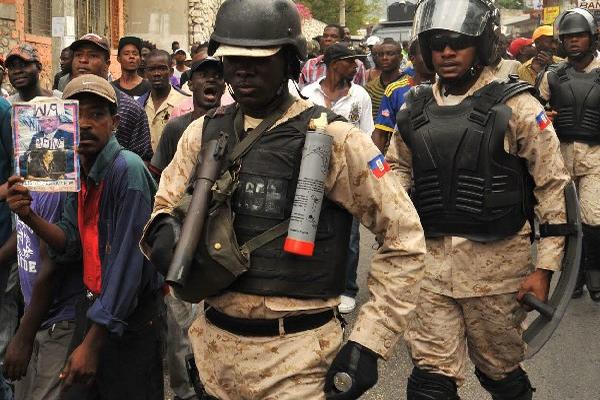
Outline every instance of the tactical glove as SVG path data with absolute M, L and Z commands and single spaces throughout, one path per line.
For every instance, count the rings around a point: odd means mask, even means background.
M 355 342 L 349 341 L 342 348 L 335 358 L 326 375 L 324 389 L 327 400 L 352 400 L 357 399 L 366 391 L 375 385 L 378 379 L 377 361 L 379 357 L 375 352 Z
M 176 244 L 179 240 L 181 231 L 181 225 L 176 219 L 171 216 L 165 216 L 157 222 L 149 235 L 149 239 L 148 241 L 151 245 L 150 261 L 163 276 L 166 276 L 173 257 Z

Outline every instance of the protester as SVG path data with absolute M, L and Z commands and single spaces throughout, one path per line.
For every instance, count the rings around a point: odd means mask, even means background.
M 4 59 L 1 54 L 0 57 L 0 96 L 1 98 L 5 98 L 9 97 L 9 95 L 7 91 L 2 86 L 4 79 L 4 78 L 6 71 L 5 66 Z
M 140 54 L 141 60 L 140 65 L 138 69 L 138 75 L 144 79 L 145 79 L 145 64 L 146 58 L 151 51 L 156 49 L 156 45 L 146 40 L 142 40 L 142 42 Z
M 533 41 L 531 38 L 519 37 L 511 41 L 508 51 L 512 58 L 518 61 L 522 64 L 526 63 L 528 61 L 534 57 L 536 53 L 535 47 L 533 45 Z
M 173 75 L 177 80 L 177 87 L 181 87 L 180 82 L 182 74 L 189 70 L 189 67 L 185 64 L 189 57 L 186 51 L 182 49 L 177 49 L 173 54 L 172 58 L 173 58 L 175 62 L 175 66 L 173 71 Z
M 54 96 L 59 97 L 63 94 L 59 91 L 50 91 L 41 87 L 39 80 L 40 74 L 43 68 L 36 48 L 29 44 L 21 44 L 11 49 L 6 58 L 6 64 L 9 80 L 11 84 L 17 91 L 14 95 L 8 97 L 8 101 L 12 103 L 20 101 L 29 101 L 35 97 L 40 96 Z
M 163 384 L 160 337 L 158 323 L 162 281 L 151 264 L 144 260 L 137 244 L 144 224 L 149 218 L 155 186 L 153 179 L 138 156 L 123 149 L 112 134 L 118 121 L 117 108 L 117 96 L 113 87 L 105 79 L 95 75 L 85 74 L 75 78 L 65 87 L 64 98 L 79 100 L 79 113 L 80 141 L 78 146 L 82 177 L 81 192 L 68 194 L 61 219 L 57 224 L 47 222 L 31 210 L 30 192 L 22 184 L 23 178 L 15 176 L 9 179 L 8 205 L 15 214 L 48 244 L 51 257 L 56 262 L 76 261 L 83 257 L 84 284 L 89 292 L 77 309 L 77 333 L 75 339 L 82 339 L 69 357 L 61 373 L 66 398 L 84 398 L 82 392 L 103 399 L 163 399 Z
M 555 64 L 563 60 L 555 55 L 554 30 L 552 25 L 542 25 L 535 30 L 532 36 L 536 51 L 536 55 L 528 61 L 525 62 L 518 70 L 519 78 L 533 85 L 539 84 L 538 75 L 541 79 L 542 75 L 551 64 Z
M 315 104 L 329 109 L 335 113 L 344 117 L 349 122 L 366 134 L 370 134 L 374 128 L 371 107 L 371 100 L 366 90 L 352 82 L 353 77 L 357 70 L 355 59 L 359 56 L 343 44 L 339 43 L 331 46 L 325 51 L 324 62 L 327 67 L 326 76 L 318 81 L 307 86 L 302 90 L 302 94 Z M 360 238 L 359 229 L 360 225 L 358 219 L 354 218 L 352 225 L 348 247 L 348 254 L 346 262 L 346 284 L 344 292 L 340 299 L 339 311 L 343 314 L 352 312 L 356 306 L 356 297 L 358 293 L 358 286 L 356 282 L 359 257 Z
M 73 59 L 71 48 L 67 47 L 62 50 L 60 56 L 60 71 L 56 73 L 54 77 L 52 89 L 62 91 L 64 87 L 70 78 L 68 76 L 71 71 L 72 58 Z M 62 87 L 61 86 L 60 79 L 66 76 L 67 77 L 63 80 Z
M 532 400 L 534 391 L 527 374 L 522 368 L 526 345 L 523 336 L 526 311 L 520 302 L 528 292 L 542 302 L 547 302 L 552 272 L 561 268 L 565 239 L 543 235 L 536 243 L 537 260 L 531 258 L 531 228 L 529 222 L 535 215 L 543 231 L 555 229 L 566 223 L 565 187 L 570 181 L 560 153 L 558 138 L 530 87 L 517 80 L 498 81 L 493 69 L 500 55 L 497 44 L 499 31 L 496 6 L 488 0 L 426 0 L 418 3 L 417 15 L 427 16 L 417 21 L 415 27 L 425 64 L 439 76 L 434 85 L 421 85 L 406 96 L 405 107 L 398 113 L 397 126 L 387 156 L 391 167 L 411 192 L 427 241 L 426 267 L 416 309 L 405 336 L 414 366 L 407 385 L 407 400 L 440 399 L 459 399 L 457 388 L 464 383 L 469 358 L 475 366 L 475 373 L 481 385 L 495 399 Z M 453 7 L 469 11 L 448 19 L 447 11 Z M 533 177 L 531 186 L 523 184 Z
M 61 390 L 59 376 L 69 354 L 70 346 L 75 329 L 75 305 L 84 295 L 83 277 L 80 262 L 62 265 L 58 265 L 50 260 L 45 243 L 40 241 L 37 235 L 17 217 L 14 243 L 6 243 L 0 253 L 11 252 L 18 255 L 19 281 L 25 307 L 25 312 L 18 329 L 7 348 L 4 363 L 4 375 L 15 384 L 15 400 L 52 400 L 59 399 Z M 56 223 L 61 217 L 66 194 L 57 192 L 31 192 L 31 210 L 50 223 Z M 31 79 L 31 85 L 16 86 L 21 101 L 34 102 L 47 99 L 39 86 L 39 68 L 35 78 Z M 22 56 L 23 50 L 10 52 L 15 57 Z
M 158 145 L 149 167 L 152 173 L 154 174 L 158 182 L 161 173 L 171 161 L 177 149 L 177 145 L 184 131 L 192 122 L 206 114 L 209 110 L 220 105 L 221 99 L 225 89 L 225 85 L 223 79 L 223 67 L 220 61 L 212 57 L 208 57 L 202 60 L 194 62 L 191 69 L 192 77 L 190 84 L 193 94 L 193 110 L 170 120 L 165 126 Z
M 143 108 L 132 98 L 119 90 L 116 90 L 118 101 L 117 112 L 119 116 L 119 122 L 115 129 L 115 137 L 123 147 L 139 155 L 145 161 L 150 161 L 153 153 L 152 151 L 149 125 Z M 73 78 L 85 74 L 93 74 L 106 79 L 110 62 L 110 51 L 107 39 L 92 33 L 88 33 L 73 43 L 70 47 L 74 55 L 72 73 Z
M 373 118 L 376 118 L 381 102 L 381 98 L 389 85 L 407 76 L 400 70 L 400 63 L 403 57 L 400 44 L 393 40 L 387 39 L 377 46 L 376 57 L 381 73 L 378 78 L 368 82 L 365 87 L 371 99 Z
M 404 73 L 402 78 L 388 85 L 382 98 L 381 104 L 375 119 L 375 129 L 372 135 L 373 141 L 382 152 L 387 148 L 390 138 L 396 127 L 396 117 L 404 103 L 405 97 L 411 87 L 433 82 L 435 79 L 435 73 L 429 71 L 423 60 L 420 49 L 418 39 L 414 39 L 409 47 L 409 59 L 413 66 L 414 72 L 414 76 L 411 77 Z
M 121 77 L 110 83 L 117 89 L 136 99 L 147 94 L 150 90 L 150 86 L 149 82 L 138 75 L 138 71 L 141 63 L 141 52 L 142 40 L 136 37 L 129 36 L 119 39 L 117 59 L 121 67 Z
M 156 150 L 163 130 L 170 117 L 170 114 L 174 107 L 188 98 L 171 86 L 169 79 L 171 68 L 171 55 L 167 52 L 163 50 L 154 50 L 147 56 L 146 63 L 146 76 L 151 85 L 151 91 L 143 100 L 144 107 L 147 115 L 150 128 L 152 149 Z
M 300 90 L 305 86 L 314 82 L 325 76 L 326 72 L 326 67 L 323 60 L 323 55 L 327 48 L 336 43 L 340 42 L 344 35 L 344 31 L 339 25 L 333 24 L 329 24 L 324 29 L 322 38 L 320 44 L 322 54 L 307 61 L 302 68 L 299 80 Z M 363 86 L 366 82 L 366 73 L 364 65 L 360 60 L 356 60 L 358 69 L 353 81 L 357 84 Z
M 4 350 L 16 328 L 16 311 L 13 303 L 4 304 L 5 296 L 12 300 L 16 279 L 16 270 L 14 266 L 14 257 L 0 256 L 0 379 L 0 398 L 11 399 L 13 395 L 12 390 L 5 380 L 2 373 L 3 368 Z M 0 245 L 4 245 L 11 236 L 12 227 L 10 210 L 6 202 L 7 192 L 7 180 L 12 172 L 13 148 L 11 121 L 11 104 L 3 98 L 0 98 Z
M 572 297 L 577 299 L 583 295 L 583 286 L 587 286 L 590 298 L 596 302 L 600 302 L 600 197 L 598 192 L 600 185 L 600 120 L 597 109 L 600 105 L 595 94 L 600 90 L 600 86 L 597 80 L 600 62 L 595 53 L 598 46 L 598 27 L 593 15 L 585 9 L 575 8 L 563 14 L 557 24 L 559 37 L 568 58 L 545 73 L 538 88 L 542 100 L 549 103 L 554 126 L 561 142 L 561 150 L 568 170 L 577 187 L 580 203 L 583 228 L 583 252 L 579 278 Z

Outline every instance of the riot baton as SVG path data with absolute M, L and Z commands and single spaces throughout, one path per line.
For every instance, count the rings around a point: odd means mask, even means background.
M 198 161 L 198 166 L 194 180 L 194 189 L 189 208 L 182 227 L 181 237 L 176 246 L 173 258 L 166 279 L 167 284 L 181 287 L 185 284 L 190 272 L 191 263 L 200 240 L 212 197 L 212 188 L 215 182 L 220 175 L 228 141 L 228 134 L 221 132 L 218 138 L 202 144 L 202 148 Z

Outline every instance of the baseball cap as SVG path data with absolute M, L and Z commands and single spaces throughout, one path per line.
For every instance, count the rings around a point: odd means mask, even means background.
M 94 33 L 87 33 L 74 42 L 70 45 L 70 49 L 74 51 L 81 46 L 85 44 L 91 44 L 96 46 L 110 54 L 110 46 L 108 41 L 105 37 L 98 35 Z
M 533 41 L 531 38 L 518 37 L 511 42 L 508 49 L 508 52 L 514 57 L 518 56 L 522 48 L 528 46 L 532 45 Z
M 199 70 L 204 67 L 208 66 L 209 65 L 213 65 L 220 69 L 222 72 L 223 68 L 223 65 L 221 61 L 213 57 L 207 57 L 199 61 L 194 61 L 191 66 L 190 72 L 192 73 Z
M 352 50 L 345 45 L 340 43 L 337 43 L 330 46 L 325 52 L 323 60 L 325 65 L 329 65 L 334 61 L 346 59 L 365 57 L 365 55 L 357 54 Z
M 543 25 L 537 28 L 536 28 L 532 36 L 532 41 L 536 42 L 535 41 L 542 36 L 548 36 L 553 37 L 554 35 L 554 30 L 552 25 Z
M 245 57 L 268 57 L 273 55 L 279 52 L 282 46 L 272 47 L 246 47 L 226 45 L 221 44 L 216 50 L 212 57 L 238 56 Z
M 73 79 L 65 86 L 63 93 L 63 99 L 68 99 L 73 97 L 78 94 L 89 93 L 96 95 L 103 98 L 113 104 L 117 104 L 117 96 L 114 88 L 107 80 L 96 75 L 90 74 L 84 74 Z
M 118 50 L 119 53 L 122 49 L 122 48 L 129 44 L 133 45 L 137 48 L 140 53 L 141 51 L 142 43 L 142 39 L 132 36 L 126 36 L 119 39 Z
M 41 62 L 39 56 L 37 49 L 31 45 L 27 43 L 23 43 L 12 48 L 8 54 L 6 58 L 6 62 L 7 64 L 11 58 L 17 57 L 27 62 Z

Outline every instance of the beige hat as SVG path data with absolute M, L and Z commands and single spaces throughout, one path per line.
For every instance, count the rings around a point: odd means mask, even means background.
M 105 79 L 93 74 L 85 74 L 71 80 L 64 89 L 63 94 L 63 99 L 68 99 L 78 94 L 85 93 L 90 93 L 101 97 L 114 104 L 117 104 L 117 95 L 112 85 Z
M 245 57 L 268 57 L 273 55 L 277 53 L 281 50 L 281 46 L 273 47 L 241 47 L 221 44 L 216 50 L 213 56 L 214 57 L 240 56 Z

